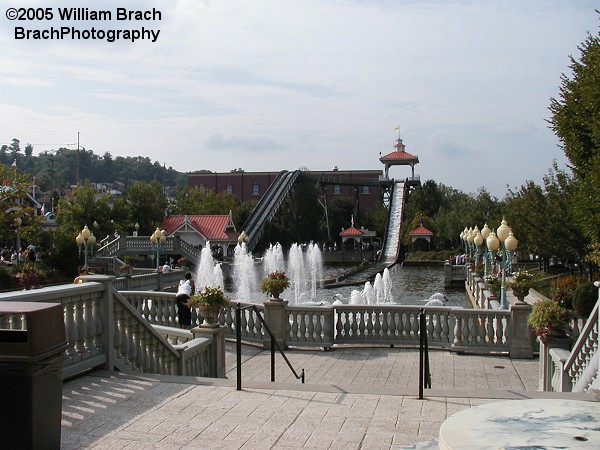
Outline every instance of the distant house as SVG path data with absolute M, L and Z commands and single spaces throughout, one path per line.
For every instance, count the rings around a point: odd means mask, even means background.
M 13 187 L 6 185 L 0 186 L 1 196 L 7 202 L 3 205 L 5 208 L 4 214 L 5 213 L 26 208 L 31 208 L 33 215 L 37 215 L 41 213 L 42 207 L 43 205 L 34 198 L 30 193 L 26 193 L 23 199 L 16 195 L 16 191 Z
M 211 248 L 217 255 L 231 256 L 238 242 L 239 233 L 236 229 L 230 211 L 230 215 L 173 215 L 165 217 L 162 223 L 161 228 L 166 235 L 178 236 L 185 242 L 198 248 L 204 248 L 209 241 Z

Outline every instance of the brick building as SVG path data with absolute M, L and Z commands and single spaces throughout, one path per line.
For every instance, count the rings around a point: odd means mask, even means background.
M 388 184 L 381 181 L 383 170 L 340 170 L 335 169 L 328 171 L 307 171 L 306 174 L 321 184 L 329 201 L 338 196 L 347 197 L 359 202 L 361 210 L 369 210 L 381 203 L 383 186 Z M 188 183 L 189 187 L 200 186 L 212 189 L 218 192 L 230 192 L 242 201 L 260 200 L 270 185 L 280 173 L 278 172 L 251 172 L 236 171 L 224 173 L 188 173 Z

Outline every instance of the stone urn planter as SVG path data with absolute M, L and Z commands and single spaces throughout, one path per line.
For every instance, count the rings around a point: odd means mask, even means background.
M 513 294 L 517 299 L 519 303 L 524 303 L 524 298 L 528 295 L 530 288 L 534 287 L 535 283 L 533 274 L 525 270 L 518 270 L 517 272 L 513 273 L 511 281 L 507 282 L 507 287 L 513 290 Z
M 531 287 L 525 286 L 521 287 L 513 287 L 512 290 L 514 295 L 517 299 L 519 303 L 525 303 L 524 300 L 527 295 L 528 295 L 530 288 Z
M 223 290 L 218 286 L 214 287 L 206 286 L 197 294 L 191 297 L 188 301 L 188 306 L 191 308 L 198 308 L 203 321 L 200 327 L 211 328 L 215 328 L 219 327 L 217 320 L 218 314 L 221 309 L 229 306 L 230 302 L 229 298 L 225 296 Z
M 262 281 L 260 285 L 261 291 L 268 294 L 272 298 L 270 300 L 281 301 L 280 295 L 286 289 L 290 286 L 289 280 L 283 271 L 275 271 L 268 274 Z

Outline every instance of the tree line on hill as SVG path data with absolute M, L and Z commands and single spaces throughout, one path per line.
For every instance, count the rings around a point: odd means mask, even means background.
M 77 185 L 79 180 L 89 180 L 93 183 L 118 181 L 127 186 L 136 181 L 143 181 L 148 182 L 156 180 L 166 186 L 177 186 L 182 187 L 187 184 L 187 175 L 165 166 L 156 161 L 152 162 L 148 157 L 113 156 L 107 151 L 101 156 L 97 155 L 91 150 L 82 149 L 78 150 L 61 147 L 57 150 L 45 151 L 35 157 L 33 144 L 27 144 L 22 152 L 19 138 L 14 138 L 11 143 L 0 146 L 0 164 L 16 166 L 19 173 L 28 174 L 35 178 L 36 186 L 43 191 L 49 191 Z

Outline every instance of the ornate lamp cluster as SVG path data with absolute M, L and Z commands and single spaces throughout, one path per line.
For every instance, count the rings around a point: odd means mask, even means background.
M 86 224 L 83 229 L 79 233 L 75 239 L 79 249 L 79 254 L 80 258 L 83 250 L 84 260 L 84 268 L 88 270 L 88 254 L 91 258 L 93 256 L 93 252 L 96 242 L 96 238 Z
M 465 229 L 461 232 L 460 237 L 465 246 L 466 252 L 470 257 L 475 256 L 475 265 L 479 264 L 479 258 L 482 252 L 482 246 L 490 232 L 487 222 L 484 227 L 480 231 L 477 225 L 469 228 L 465 227 Z M 487 255 L 487 248 L 485 252 Z
M 500 248 L 502 256 L 501 266 L 502 270 L 501 293 L 501 309 L 507 309 L 508 307 L 506 296 L 506 288 L 505 284 L 506 280 L 506 273 L 510 268 L 513 254 L 517 247 L 518 241 L 514 236 L 511 229 L 508 225 L 505 219 L 503 219 L 496 232 L 497 233 L 491 232 L 486 241 L 489 252 L 496 253 Z
M 479 264 L 479 256 L 484 248 L 484 278 L 491 270 L 495 254 L 500 250 L 502 255 L 502 260 L 501 264 L 502 272 L 501 297 L 501 308 L 507 309 L 506 291 L 505 287 L 506 275 L 507 270 L 510 270 L 511 264 L 512 256 L 518 245 L 518 241 L 514 236 L 511 229 L 504 218 L 501 223 L 496 232 L 492 231 L 486 223 L 480 231 L 477 225 L 465 229 L 461 232 L 460 237 L 464 244 L 465 250 L 469 257 L 475 257 L 475 265 Z
M 156 254 L 156 267 L 157 273 L 160 269 L 160 251 L 161 247 L 166 241 L 166 237 L 164 233 L 157 227 L 153 234 L 150 237 L 150 242 L 155 246 Z

